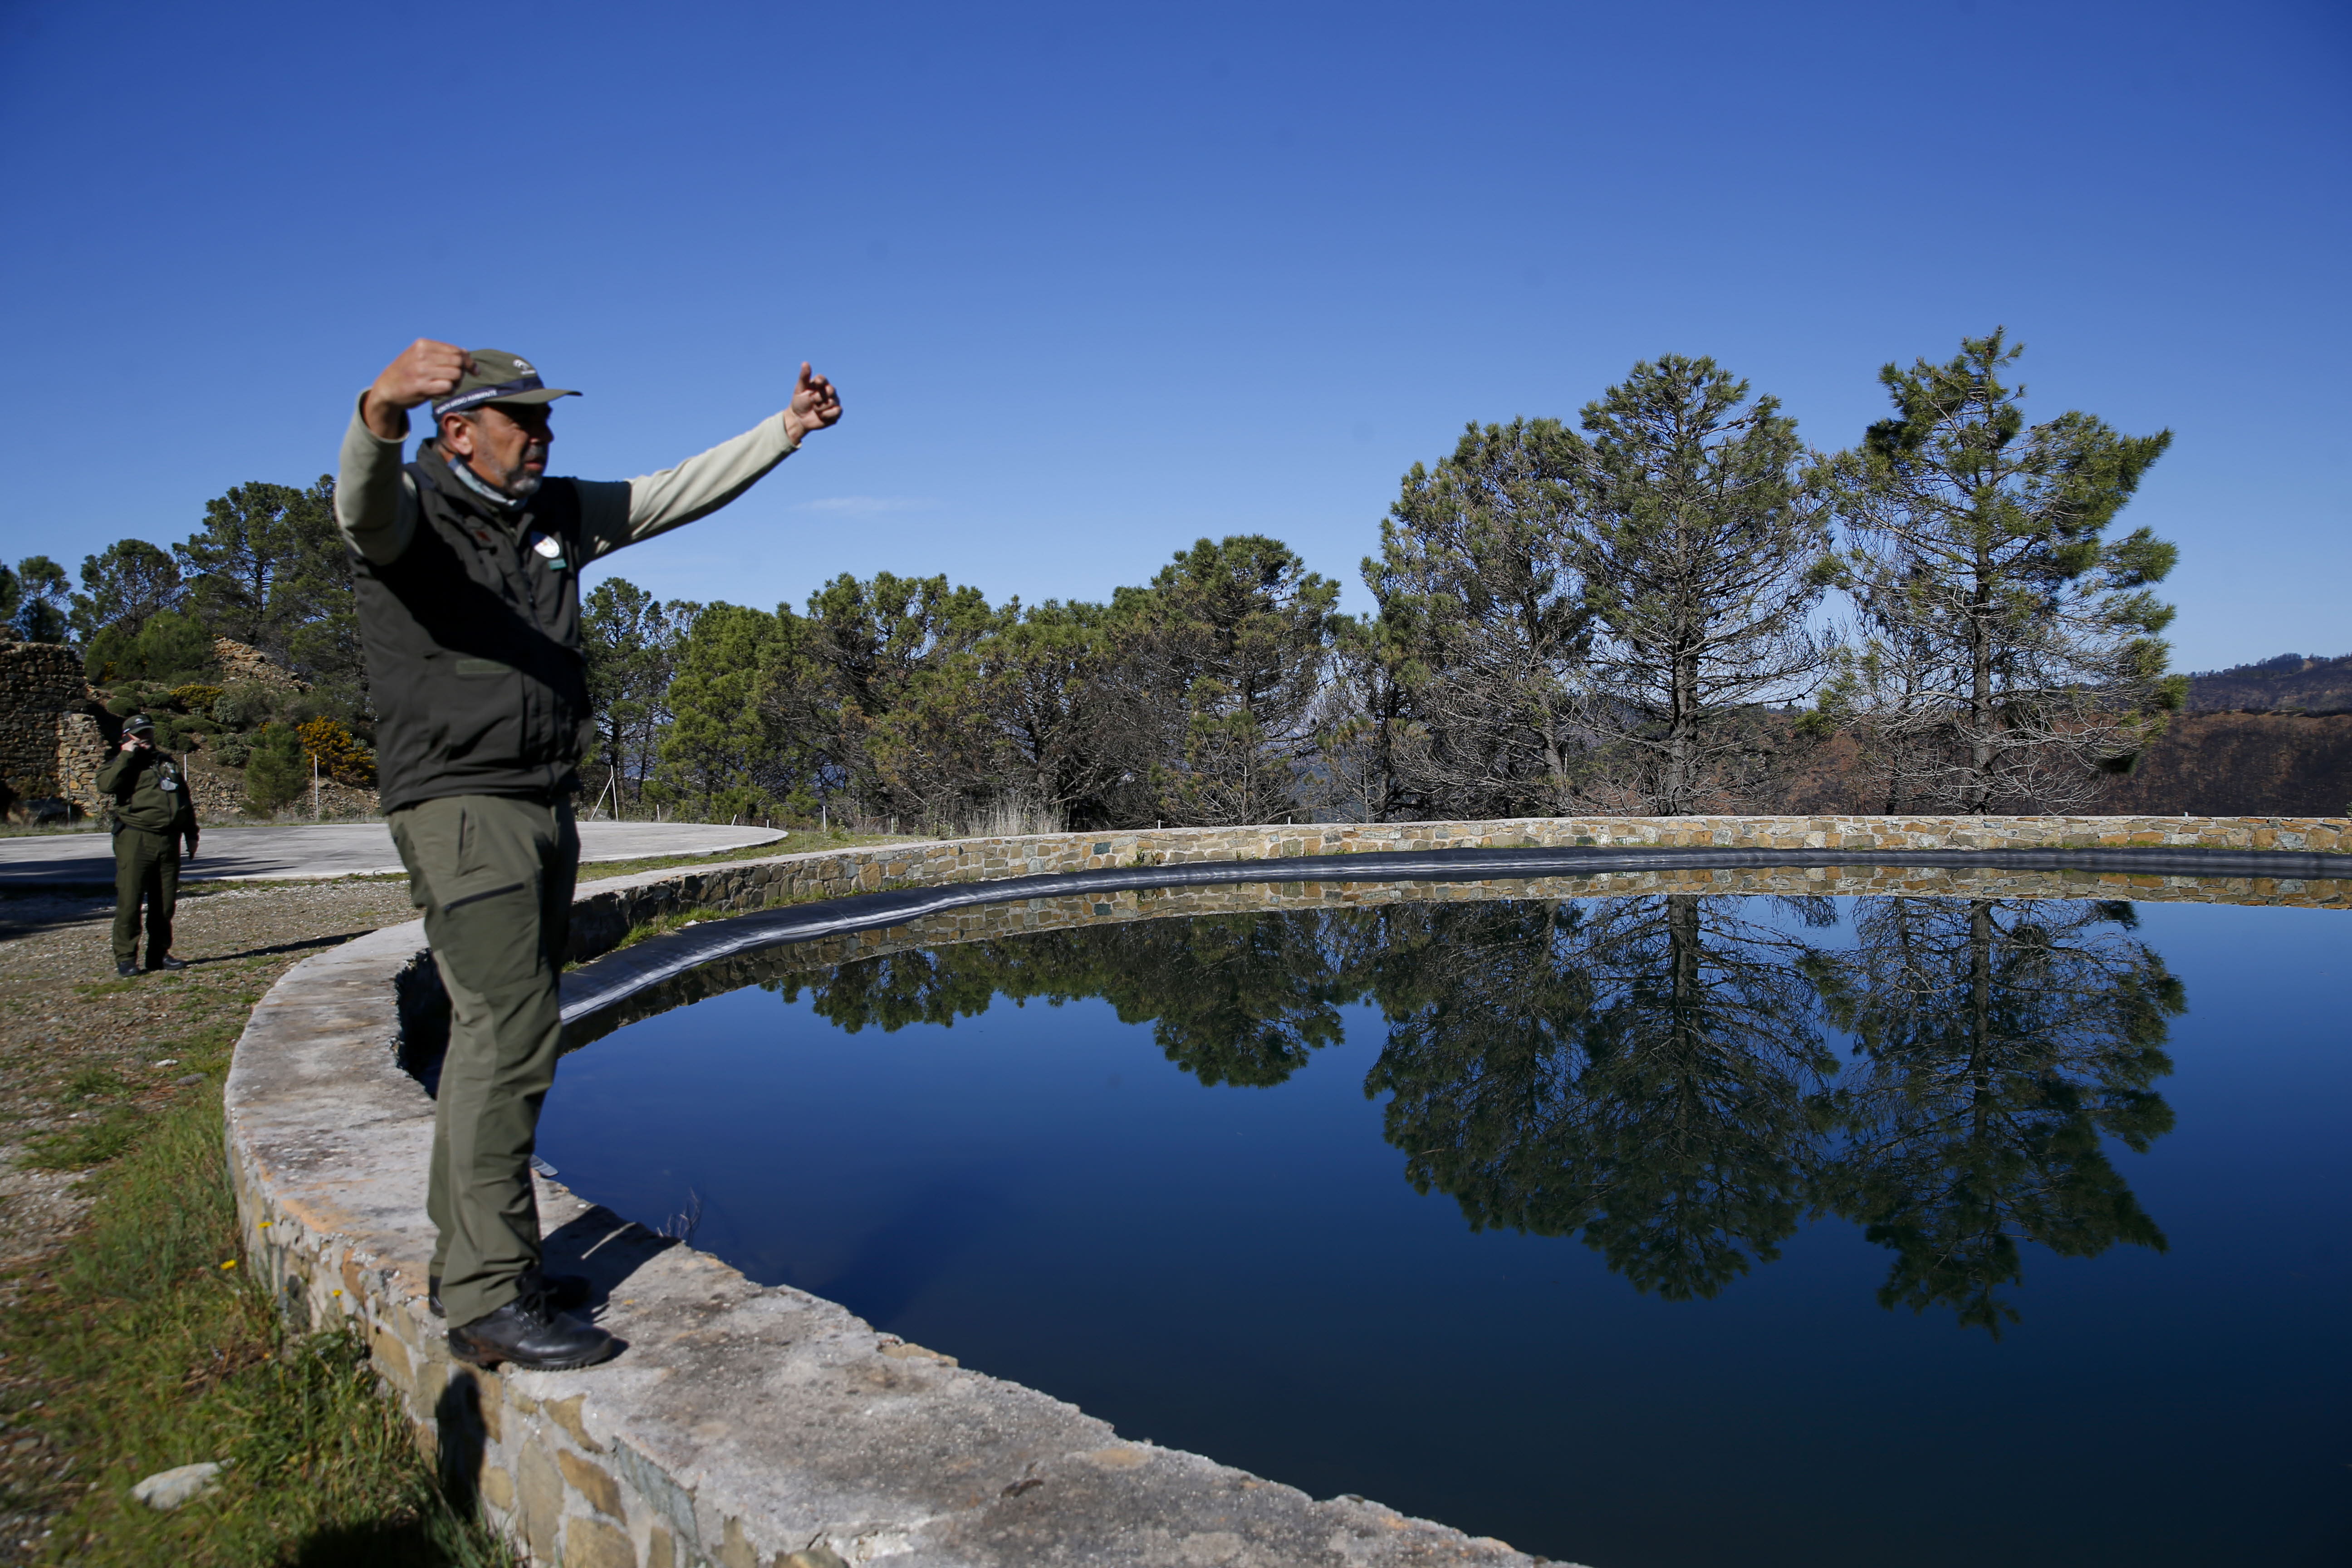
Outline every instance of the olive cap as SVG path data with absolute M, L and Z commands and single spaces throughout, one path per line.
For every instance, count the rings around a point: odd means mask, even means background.
M 146 732 L 152 732 L 154 726 L 151 718 L 143 713 L 134 713 L 127 718 L 123 727 L 125 733 Z
M 436 420 L 445 414 L 463 412 L 486 404 L 546 404 L 562 396 L 581 395 L 574 391 L 546 387 L 536 369 L 527 360 L 502 351 L 478 349 L 469 352 L 474 366 L 446 396 L 433 401 L 432 411 Z

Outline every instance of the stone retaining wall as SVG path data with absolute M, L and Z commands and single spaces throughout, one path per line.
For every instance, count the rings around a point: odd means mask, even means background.
M 880 889 L 1124 867 L 1430 849 L 1607 847 L 1763 849 L 2071 849 L 2149 847 L 2352 853 L 2352 820 L 2304 818 L 1723 816 L 1508 819 L 1484 822 L 1164 829 L 946 841 L 805 853 L 684 873 L 660 873 L 584 888 L 573 912 L 572 957 L 583 960 L 608 950 L 635 925 L 688 910 L 742 911 Z
M 60 801 L 87 815 L 100 808 L 93 779 L 106 754 L 107 742 L 96 714 L 100 711 L 84 678 L 80 654 L 63 644 L 0 643 L 0 808 L 26 820 L 47 814 L 35 803 Z
M 376 1367 L 436 1449 L 454 1487 L 514 1533 L 534 1562 L 582 1568 L 810 1568 L 884 1562 L 897 1568 L 1132 1563 L 1246 1568 L 1535 1563 L 1524 1553 L 1350 1497 L 1322 1501 L 1190 1454 L 1130 1441 L 1072 1406 L 875 1331 L 840 1307 L 789 1288 L 761 1289 L 726 1266 L 543 1182 L 540 1193 L 550 1268 L 591 1278 L 604 1323 L 631 1344 L 619 1362 L 583 1373 L 485 1375 L 451 1362 L 423 1298 L 432 1237 L 421 1207 L 433 1110 L 423 1087 L 399 1067 L 404 1015 L 423 1021 L 432 1010 L 419 922 L 368 935 L 295 966 L 260 1003 L 240 1040 L 226 1091 L 229 1156 L 247 1256 L 298 1327 L 353 1321 L 369 1337 Z M 574 952 L 592 956 L 654 916 L 697 908 L 748 909 L 880 887 L 1108 867 L 1437 847 L 1611 844 L 1741 847 L 1998 848 L 2152 845 L 2332 851 L 2352 847 L 2352 824 L 2330 820 L 1714 818 L 1184 830 L 886 846 L 803 854 L 588 884 L 576 908 Z M 1129 901 L 1036 900 L 844 940 L 809 958 L 1097 918 L 1148 918 L 1142 894 Z M 2021 873 L 1911 875 L 1879 867 L 1853 876 L 1855 891 L 2025 891 Z M 1650 890 L 1646 878 L 1732 890 L 1696 866 L 1689 871 L 1542 879 L 1581 893 Z M 2256 901 L 2346 902 L 2343 885 L 2245 879 L 2242 895 Z M 1278 886 L 1255 901 L 1412 896 L 1405 890 L 1338 883 Z M 1228 889 L 1152 892 L 1150 913 L 1234 903 Z M 1822 891 L 1830 873 L 1764 871 L 1759 889 Z M 2041 879 L 2068 895 L 2107 890 L 2108 879 Z M 2179 879 L 2122 879 L 2135 897 L 2159 895 Z M 1464 897 L 1475 884 L 1430 884 L 1422 897 Z

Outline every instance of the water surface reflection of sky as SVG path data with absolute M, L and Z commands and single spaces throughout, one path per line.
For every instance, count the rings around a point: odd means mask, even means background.
M 700 1200 L 698 1244 L 762 1279 L 838 1300 L 882 1328 L 1075 1402 L 1131 1436 L 1201 1451 L 1323 1496 L 1349 1491 L 1594 1568 L 1718 1564 L 2337 1563 L 2348 1542 L 2352 1159 L 2342 1133 L 2352 1068 L 2338 979 L 2352 918 L 2336 912 L 2168 904 L 1648 898 L 1142 924 L 938 950 L 719 997 L 633 1025 L 565 1059 L 541 1149 L 583 1194 L 651 1221 Z

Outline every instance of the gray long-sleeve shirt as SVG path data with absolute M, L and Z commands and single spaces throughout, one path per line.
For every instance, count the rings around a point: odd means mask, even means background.
M 661 472 L 622 481 L 572 480 L 580 495 L 586 559 L 593 560 L 703 517 L 730 502 L 797 448 L 781 411 L 751 430 Z M 419 515 L 414 483 L 403 471 L 404 438 L 386 440 L 369 429 L 356 406 L 341 447 L 336 500 L 337 523 L 348 545 L 367 560 L 382 566 L 400 558 L 413 539 Z

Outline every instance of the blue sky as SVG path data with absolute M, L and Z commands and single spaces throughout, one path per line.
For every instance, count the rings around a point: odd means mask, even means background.
M 2352 160 L 2352 13 L 2332 5 L 1506 5 L 171 6 L 0 3 L 0 157 L 9 227 L 0 269 L 9 363 L 0 409 L 13 480 L 1 552 L 79 558 L 117 537 L 184 538 L 210 496 L 253 478 L 303 483 L 328 468 L 353 395 L 415 335 L 518 350 L 587 396 L 562 405 L 555 469 L 613 478 L 657 468 L 749 426 L 780 403 L 803 356 L 836 378 L 848 417 L 729 511 L 614 563 L 659 594 L 773 605 L 841 572 L 946 573 L 1002 597 L 1105 596 L 1202 534 L 1274 533 L 1369 606 L 1356 573 L 1406 467 L 1444 455 L 1465 421 L 1573 413 L 1642 356 L 1705 353 L 1781 399 L 1816 446 L 1848 446 L 1885 405 L 1874 373 L 2003 323 L 2023 342 L 2035 415 L 2084 407 L 2130 433 L 2177 433 L 2126 519 L 2179 542 L 2178 667 L 2351 648 L 2346 172 Z

